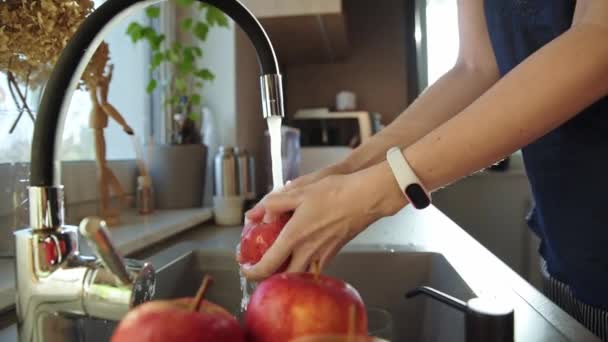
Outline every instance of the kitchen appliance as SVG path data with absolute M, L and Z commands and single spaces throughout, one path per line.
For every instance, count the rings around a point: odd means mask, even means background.
M 301 159 L 299 173 L 306 174 L 317 170 L 335 163 L 343 159 L 358 145 L 369 140 L 371 136 L 382 129 L 380 114 L 366 111 L 338 112 L 330 112 L 326 107 L 316 109 L 304 109 L 297 111 L 290 123 L 295 127 L 299 128 L 301 132 Z
M 378 124 L 379 118 L 379 114 L 363 111 L 330 112 L 327 108 L 311 109 L 299 110 L 289 124 L 301 130 L 301 144 L 303 147 L 314 146 L 347 146 L 353 148 L 367 141 L 375 133 L 380 129 Z

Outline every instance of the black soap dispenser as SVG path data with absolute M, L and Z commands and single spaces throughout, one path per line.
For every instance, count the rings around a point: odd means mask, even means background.
M 423 286 L 414 289 L 406 294 L 406 298 L 411 298 L 423 294 L 465 313 L 465 342 L 514 342 L 514 311 L 512 307 L 506 304 L 494 300 L 478 298 L 474 298 L 465 303 L 465 302 L 429 287 Z

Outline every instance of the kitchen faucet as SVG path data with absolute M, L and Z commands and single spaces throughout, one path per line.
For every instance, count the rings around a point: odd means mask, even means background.
M 150 264 L 122 259 L 110 241 L 103 221 L 94 217 L 84 219 L 78 227 L 64 225 L 64 197 L 60 177 L 58 154 L 65 115 L 73 93 L 88 62 L 103 39 L 103 35 L 113 24 L 134 11 L 161 1 L 159 0 L 108 0 L 85 19 L 62 53 L 45 88 L 34 130 L 31 158 L 31 175 L 29 193 L 30 227 L 15 232 L 18 333 L 20 341 L 70 341 L 80 338 L 75 319 L 85 317 L 113 320 L 118 320 L 132 307 L 153 298 L 156 277 L 154 269 Z M 282 81 L 276 56 L 268 36 L 253 14 L 237 0 L 199 0 L 215 7 L 227 14 L 245 31 L 256 49 L 261 70 L 261 90 L 263 118 L 284 115 Z M 97 258 L 79 255 L 78 231 L 86 237 L 97 254 Z

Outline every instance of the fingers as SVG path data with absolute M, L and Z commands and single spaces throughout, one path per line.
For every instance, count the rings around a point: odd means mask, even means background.
M 258 222 L 262 220 L 265 214 L 265 209 L 261 204 L 257 204 L 256 206 L 245 213 L 245 225 L 249 222 Z
M 302 203 L 302 199 L 297 192 L 292 191 L 288 192 L 281 192 L 273 193 L 268 195 L 262 200 L 261 205 L 265 208 L 265 212 L 262 220 L 266 223 L 274 222 L 279 216 L 285 213 L 293 211 Z
M 311 241 L 303 244 L 295 251 L 293 255 L 290 263 L 287 269 L 287 272 L 304 272 L 308 269 L 311 262 L 313 258 L 317 253 L 320 247 L 318 241 Z
M 245 265 L 241 266 L 241 271 L 246 278 L 255 281 L 264 279 L 273 274 L 287 259 L 291 254 L 294 246 L 296 242 L 290 230 L 283 229 L 275 241 L 263 256 L 261 260 L 254 265 Z
M 332 240 L 321 250 L 320 255 L 319 263 L 320 269 L 324 269 L 327 265 L 337 254 L 341 249 L 344 243 L 343 241 L 337 240 Z

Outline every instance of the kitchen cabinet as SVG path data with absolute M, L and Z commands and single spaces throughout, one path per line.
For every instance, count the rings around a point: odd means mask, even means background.
M 335 62 L 345 57 L 349 46 L 347 36 L 347 25 L 341 0 L 313 0 L 309 1 L 291 0 L 244 0 L 243 4 L 247 5 L 261 22 L 273 42 L 281 64 L 291 65 Z

